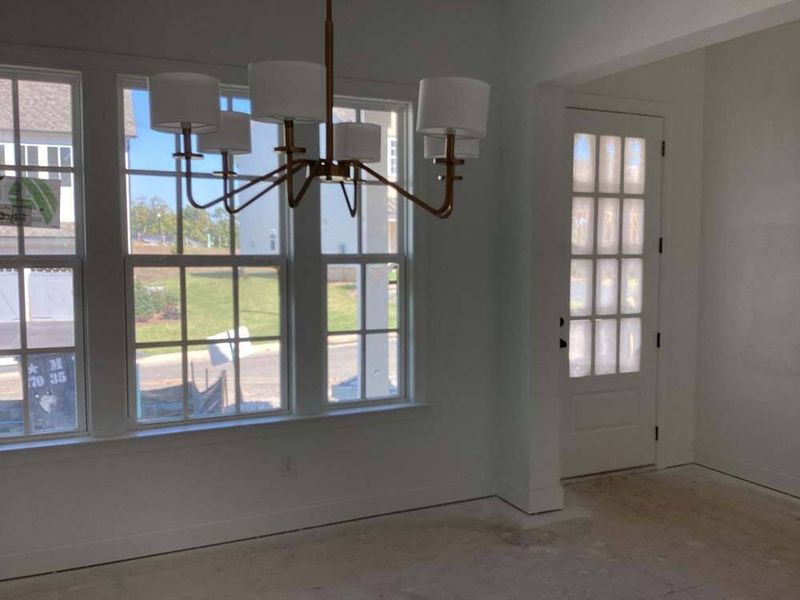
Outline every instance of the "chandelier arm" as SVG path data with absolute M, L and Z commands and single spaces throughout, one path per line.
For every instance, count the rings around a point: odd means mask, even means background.
M 255 195 L 240 206 L 234 207 L 225 200 L 225 209 L 230 214 L 237 214 L 246 208 L 251 204 L 284 182 L 289 180 L 306 165 L 295 163 L 292 168 L 291 176 L 288 171 L 270 183 L 265 189 L 260 191 Z
M 451 215 L 453 208 L 453 183 L 455 179 L 453 173 L 449 173 L 445 178 L 445 197 L 441 206 L 437 208 L 427 203 L 423 200 L 406 190 L 399 185 L 387 179 L 377 172 L 359 161 L 351 161 L 353 165 L 365 170 L 382 183 L 393 189 L 416 205 L 437 217 L 444 219 Z
M 298 193 L 294 198 L 290 197 L 288 201 L 290 208 L 296 208 L 300 203 L 304 197 L 311 183 L 321 175 L 322 171 L 322 161 L 313 161 L 307 160 L 306 162 L 310 163 L 309 173 L 306 178 Z
M 350 199 L 344 182 L 339 182 L 343 194 L 347 205 L 348 211 L 351 217 L 355 217 L 357 213 L 358 207 L 357 188 L 358 184 L 354 181 L 354 200 L 353 204 L 350 203 Z
M 202 155 L 193 154 L 191 150 L 191 132 L 190 128 L 184 128 L 182 132 L 183 142 L 183 152 L 172 155 L 176 157 L 183 157 L 185 166 L 181 175 L 186 181 L 187 198 L 192 206 L 198 209 L 205 209 L 220 203 L 225 202 L 227 211 L 227 201 L 232 199 L 235 195 L 244 191 L 258 184 L 269 180 L 276 175 L 286 170 L 288 166 L 285 164 L 280 166 L 272 171 L 247 182 L 237 189 L 229 189 L 221 196 L 215 199 L 205 203 L 198 202 L 194 199 L 192 187 L 193 172 L 192 172 L 191 161 L 193 157 L 202 157 Z M 305 158 L 295 162 L 295 164 L 305 166 L 313 162 Z M 223 171 L 223 180 L 227 179 L 229 175 L 227 167 Z

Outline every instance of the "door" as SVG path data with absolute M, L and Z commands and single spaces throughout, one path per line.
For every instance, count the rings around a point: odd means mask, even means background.
M 561 435 L 562 445 L 562 478 L 653 464 L 655 459 L 658 267 L 663 124 L 662 118 L 585 110 L 568 109 L 567 118 L 571 168 L 570 192 L 565 201 L 571 202 L 570 296 L 564 325 L 568 330 L 565 376 L 566 393 L 562 395 Z

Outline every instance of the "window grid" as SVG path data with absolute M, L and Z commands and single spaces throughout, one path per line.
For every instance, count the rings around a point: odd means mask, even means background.
M 282 198 L 278 198 L 278 218 L 279 240 L 274 254 L 243 254 L 238 252 L 237 216 L 226 214 L 228 240 L 224 254 L 204 255 L 187 252 L 185 230 L 184 185 L 180 162 L 175 159 L 173 169 L 131 168 L 131 154 L 126 151 L 123 184 L 128 192 L 129 250 L 126 259 L 126 279 L 128 286 L 129 417 L 133 427 L 152 427 L 177 422 L 204 422 L 252 417 L 261 414 L 277 414 L 288 411 L 288 374 L 286 278 L 286 214 Z M 130 190 L 130 177 L 174 177 L 175 193 L 175 252 L 170 254 L 148 255 L 135 252 L 131 235 L 130 211 L 134 199 Z M 135 271 L 148 267 L 175 267 L 179 271 L 180 339 L 141 342 L 136 340 Z M 230 269 L 231 285 L 232 326 L 227 337 L 221 341 L 204 338 L 189 338 L 188 299 L 191 295 L 187 282 L 187 270 L 202 267 Z M 181 413 L 163 418 L 142 418 L 139 383 L 138 352 L 180 348 Z M 226 412 L 231 402 L 221 407 L 220 413 L 193 416 L 190 402 L 190 386 L 195 382 L 190 366 L 191 352 L 207 347 L 213 369 L 212 348 L 229 347 L 233 384 L 233 407 Z M 241 335 L 241 274 L 247 269 L 274 269 L 277 286 L 278 330 L 275 335 Z M 260 344 L 278 344 L 278 367 L 279 389 L 277 401 L 259 410 L 243 410 L 244 401 L 242 370 L 243 348 Z M 222 110 L 242 110 L 236 104 L 246 100 L 246 89 L 226 86 L 222 88 L 221 106 Z M 218 182 L 219 188 L 214 192 L 217 196 L 222 192 L 221 179 L 212 173 L 200 171 L 192 174 L 198 202 L 210 194 L 199 192 L 197 182 Z M 140 90 L 146 87 L 144 80 L 122 79 L 120 85 L 122 102 L 126 90 Z M 236 181 L 254 180 L 257 175 L 237 174 Z M 180 139 L 177 135 L 173 136 L 173 150 L 179 151 Z M 227 371 L 223 371 L 222 382 L 227 385 Z M 268 196 L 259 200 L 266 203 Z M 216 155 L 208 154 L 206 160 Z
M 82 293 L 82 254 L 83 244 L 82 215 L 80 77 L 77 73 L 39 69 L 13 68 L 0 68 L 0 80 L 10 81 L 12 126 L 11 139 L 0 142 L 0 175 L 19 178 L 34 171 L 39 177 L 43 174 L 50 179 L 55 172 L 74 181 L 74 249 L 67 253 L 51 250 L 43 255 L 26 250 L 26 238 L 31 232 L 22 224 L 1 227 L 6 231 L 15 229 L 16 252 L 0 254 L 0 273 L 16 278 L 16 291 L 0 289 L 6 303 L 16 307 L 18 327 L 18 343 L 5 348 L 0 345 L 0 373 L 6 381 L 0 393 L 0 400 L 20 402 L 21 428 L 13 426 L 13 409 L 3 410 L 0 416 L 0 441 L 5 443 L 33 438 L 40 439 L 58 438 L 86 431 L 86 409 Z M 19 81 L 29 84 L 40 83 L 65 84 L 69 86 L 69 131 L 72 147 L 67 147 L 76 160 L 68 166 L 38 166 L 33 170 L 23 156 L 23 148 L 39 150 L 36 145 L 22 144 L 19 95 Z M 45 273 L 69 273 L 71 283 L 69 287 L 71 320 L 65 321 L 72 344 L 31 344 L 29 329 L 34 326 L 34 318 L 28 307 L 36 292 L 30 285 L 30 276 Z M 36 412 L 43 417 L 41 424 L 32 423 L 32 388 L 43 390 Z M 20 400 L 8 398 L 8 390 L 13 390 L 13 365 L 17 362 Z M 64 404 L 62 393 L 74 397 Z M 61 408 L 65 410 L 60 419 L 58 412 Z M 43 373 L 37 372 L 42 366 L 47 370 Z
M 644 140 L 637 138 L 577 133 L 573 151 L 572 240 L 571 267 L 572 275 L 570 317 L 570 378 L 634 373 L 640 370 L 643 275 L 644 225 L 644 173 L 645 167 Z M 614 366 L 598 365 L 598 335 L 607 321 L 614 321 Z M 610 260 L 616 269 L 613 310 L 607 310 L 602 307 L 601 265 Z M 602 244 L 601 235 L 605 230 L 601 205 L 616 206 L 614 219 L 604 222 L 615 229 L 610 251 Z M 624 296 L 626 281 L 638 287 L 638 304 L 627 311 L 624 307 L 630 296 Z M 631 351 L 623 368 L 623 324 L 629 336 Z M 626 234 L 637 237 L 638 250 L 625 252 Z M 575 272 L 579 263 L 592 266 L 589 281 Z M 638 278 L 626 277 L 626 266 L 639 264 Z M 584 323 L 589 325 L 589 343 L 586 349 Z M 634 210 L 637 200 L 641 202 L 638 220 Z M 591 218 L 586 218 L 586 203 L 591 205 Z M 585 306 L 577 305 L 581 288 Z M 630 207 L 631 222 L 626 222 L 626 210 Z M 639 171 L 628 171 L 635 160 Z M 603 165 L 607 167 L 605 181 L 601 172 Z M 636 335 L 638 330 L 638 348 L 634 351 Z M 634 150 L 637 146 L 641 151 L 637 159 Z M 604 142 L 608 145 L 604 156 L 603 151 Z M 608 162 L 616 163 L 608 169 Z M 583 355 L 588 348 L 588 357 Z
M 396 237 L 395 252 L 369 253 L 365 248 L 363 200 L 356 218 L 355 252 L 334 254 L 322 252 L 323 275 L 328 283 L 329 267 L 337 265 L 358 265 L 358 327 L 350 330 L 335 330 L 330 327 L 326 300 L 324 339 L 323 343 L 327 350 L 324 354 L 326 390 L 325 401 L 330 408 L 347 408 L 360 403 L 369 404 L 401 401 L 407 399 L 406 352 L 406 301 L 407 295 L 406 272 L 406 202 L 398 196 L 396 200 Z M 387 170 L 387 176 L 402 183 L 405 178 L 406 166 L 403 160 L 395 160 L 392 170 L 392 154 L 397 157 L 405 156 L 405 142 L 407 107 L 396 103 L 350 99 L 338 99 L 336 108 L 343 114 L 353 111 L 356 122 L 363 122 L 370 111 L 395 112 L 395 135 L 386 135 L 382 150 Z M 367 323 L 367 270 L 370 265 L 396 265 L 396 322 L 394 328 L 368 328 Z M 389 377 L 389 394 L 369 397 L 367 386 L 367 343 L 370 335 L 396 335 L 396 393 L 391 393 L 392 382 Z M 331 338 L 346 335 L 357 336 L 357 364 L 358 394 L 356 398 L 338 399 L 334 397 L 330 362 Z M 387 189 L 380 182 L 368 179 L 362 183 L 363 189 Z M 326 287 L 326 296 L 330 293 L 329 283 Z M 344 199 L 337 197 L 335 201 L 344 203 Z M 387 340 L 390 353 L 392 343 Z M 387 366 L 391 368 L 391 354 Z M 349 185 L 348 194 L 353 189 Z

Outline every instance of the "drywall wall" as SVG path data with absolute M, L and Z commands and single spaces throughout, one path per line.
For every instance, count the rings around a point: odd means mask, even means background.
M 417 332 L 425 338 L 424 358 L 430 363 L 417 395 L 431 406 L 398 413 L 337 417 L 333 419 L 129 439 L 0 454 L 0 578 L 107 561 L 483 495 L 492 493 L 493 402 L 497 395 L 495 273 L 497 268 L 495 191 L 499 152 L 499 112 L 494 104 L 480 159 L 464 168 L 454 218 L 442 222 L 417 213 L 415 224 L 421 290 L 418 310 L 426 316 Z M 190 60 L 205 71 L 206 63 L 236 65 L 240 68 L 212 68 L 234 84 L 245 81 L 244 65 L 252 58 L 268 57 L 321 59 L 323 2 L 234 1 L 221 6 L 218 2 L 55 2 L 5 7 L 0 29 L 0 63 L 60 66 L 83 70 L 89 203 L 88 219 L 102 219 L 110 233 L 106 240 L 90 240 L 86 277 L 106 277 L 105 297 L 87 297 L 89 314 L 102 314 L 108 324 L 104 331 L 90 330 L 93 377 L 108 373 L 102 380 L 106 393 L 93 396 L 109 408 L 107 417 L 95 424 L 113 436 L 114 415 L 124 408 L 124 355 L 114 351 L 122 334 L 121 291 L 114 287 L 122 268 L 113 201 L 120 194 L 115 140 L 116 72 L 135 73 L 188 67 L 164 60 Z M 337 73 L 346 93 L 380 96 L 385 88 L 392 97 L 414 100 L 416 81 L 426 75 L 461 74 L 496 82 L 498 15 L 487 2 L 377 2 L 365 1 L 336 2 Z M 432 167 L 417 152 L 415 190 L 423 196 L 438 199 L 441 190 Z M 281 478 L 280 465 L 283 456 L 297 456 L 299 475 Z
M 800 496 L 800 437 L 796 434 L 800 423 L 798 348 L 800 325 L 796 315 L 800 286 L 800 114 L 800 23 L 791 23 L 707 49 L 705 118 L 703 244 L 699 347 L 697 433 L 697 460 L 702 463 Z
M 691 462 L 694 458 L 694 435 L 696 348 L 698 318 L 702 191 L 704 83 L 705 71 L 705 50 L 698 50 L 581 85 L 576 88 L 577 92 L 620 98 L 664 103 L 670 140 L 665 175 L 668 179 L 661 210 L 661 221 L 665 252 L 662 256 L 660 268 L 659 328 L 662 333 L 662 348 L 659 354 L 659 463 L 664 466 Z
M 527 35 L 519 36 L 520 51 L 526 58 L 524 65 L 518 67 L 524 74 L 538 82 L 579 83 L 700 48 L 793 19 L 800 18 L 800 3 L 795 0 L 674 0 L 545 0 L 537 1 L 509 0 L 510 16 L 519 28 L 525 28 Z

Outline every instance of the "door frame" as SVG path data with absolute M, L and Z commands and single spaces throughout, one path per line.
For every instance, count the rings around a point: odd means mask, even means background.
M 578 109 L 656 117 L 663 119 L 663 136 L 668 150 L 662 160 L 659 234 L 660 238 L 667 238 L 670 231 L 670 211 L 664 209 L 670 205 L 671 183 L 673 179 L 673 162 L 669 150 L 672 146 L 674 121 L 674 106 L 667 103 L 626 98 L 571 92 L 566 92 L 565 109 Z M 659 432 L 659 437 L 655 444 L 655 468 L 661 469 L 671 466 L 668 460 L 668 453 L 663 442 L 665 436 L 671 437 L 671 422 L 663 416 L 668 414 L 662 363 L 664 355 L 663 350 L 659 350 L 656 366 L 656 391 L 655 424 Z M 665 268 L 663 254 L 657 257 L 659 265 L 658 302 L 655 317 L 658 331 L 664 333 L 662 326 L 662 313 L 664 302 L 665 280 L 669 275 Z M 559 401 L 564 402 L 569 395 L 568 378 L 560 377 Z M 562 357 L 562 368 L 566 359 Z

